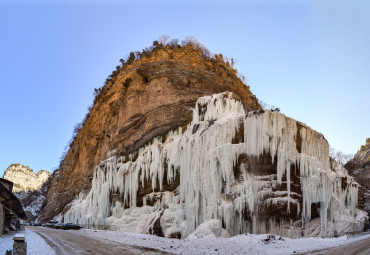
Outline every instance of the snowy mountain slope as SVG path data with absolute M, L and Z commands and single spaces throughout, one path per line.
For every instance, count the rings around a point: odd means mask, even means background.
M 51 179 L 51 175 L 43 184 L 41 188 L 39 190 L 31 191 L 23 191 L 19 193 L 15 193 L 17 197 L 18 196 L 21 203 L 27 216 L 27 218 L 29 222 L 34 221 L 38 222 L 39 213 L 42 208 L 43 207 L 46 200 L 46 197 L 47 191 L 50 185 Z
M 182 127 L 171 131 L 164 137 L 157 137 L 137 151 L 127 156 L 113 156 L 101 162 L 97 167 L 93 176 L 92 187 L 88 194 L 81 193 L 58 218 L 64 218 L 64 222 L 72 222 L 80 224 L 117 225 L 120 230 L 138 233 L 147 233 L 168 237 L 186 238 L 201 224 L 212 219 L 220 220 L 224 229 L 231 235 L 246 233 L 272 233 L 295 238 L 306 236 L 318 236 L 329 237 L 342 235 L 347 231 L 363 230 L 365 214 L 356 208 L 358 197 L 358 185 L 341 165 L 329 160 L 329 145 L 323 136 L 305 125 L 277 112 L 265 111 L 256 111 L 246 114 L 240 101 L 230 91 L 212 96 L 201 97 L 197 102 L 193 111 L 193 120 L 184 132 Z

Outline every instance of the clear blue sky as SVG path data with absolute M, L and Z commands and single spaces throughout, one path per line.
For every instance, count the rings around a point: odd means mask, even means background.
M 172 38 L 184 39 L 187 35 L 193 35 L 214 53 L 220 53 L 238 60 L 237 69 L 246 76 L 253 93 L 266 103 L 280 107 L 283 113 L 305 123 L 325 135 L 332 146 L 347 153 L 355 153 L 370 135 L 370 1 L 305 1 L 301 0 L 281 1 L 164 1 L 89 1 L 36 1 L 30 4 L 25 1 L 0 1 L 0 177 L 9 164 L 18 162 L 28 165 L 36 171 L 43 169 L 51 170 L 57 166 L 64 148 L 71 136 L 74 125 L 82 120 L 93 99 L 93 89 L 99 87 L 123 57 L 133 50 L 139 50 L 151 45 L 152 41 L 165 33 Z

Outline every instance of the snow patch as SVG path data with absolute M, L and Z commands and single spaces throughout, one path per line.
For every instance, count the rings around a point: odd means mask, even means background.
M 52 255 L 56 254 L 54 250 L 44 241 L 44 239 L 37 234 L 32 231 L 26 229 L 26 230 L 22 231 L 18 231 L 18 233 L 24 233 L 25 235 L 25 239 L 27 243 L 27 255 Z M 14 244 L 13 238 L 15 234 L 16 233 L 8 233 L 0 237 L 0 251 L 5 253 L 6 250 L 13 250 L 13 242 Z
M 230 236 L 226 230 L 222 228 L 222 222 L 219 220 L 213 219 L 205 222 L 199 225 L 195 231 L 187 237 L 187 239 L 208 238 L 215 238 L 219 237 L 224 238 L 230 237 Z
M 295 239 L 285 238 L 264 234 L 259 235 L 249 234 L 238 235 L 230 238 L 200 238 L 179 240 L 159 237 L 150 235 L 111 231 L 81 230 L 79 233 L 88 237 L 97 238 L 102 240 L 113 241 L 127 245 L 157 249 L 161 251 L 168 252 L 172 254 L 181 254 L 185 255 L 202 254 L 263 254 L 273 255 L 282 254 L 295 254 L 308 253 L 322 249 L 330 248 L 348 244 L 366 238 L 370 238 L 370 234 L 348 240 L 346 236 L 338 238 L 307 238 Z

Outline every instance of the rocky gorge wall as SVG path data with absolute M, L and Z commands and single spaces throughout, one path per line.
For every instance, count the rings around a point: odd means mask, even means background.
M 367 138 L 365 144 L 361 146 L 360 150 L 356 154 L 353 159 L 348 162 L 345 166 L 349 173 L 355 178 L 358 183 L 362 185 L 360 190 L 361 196 L 363 193 L 363 197 L 359 202 L 366 212 L 370 215 L 370 138 Z
M 190 235 L 201 224 L 212 219 L 222 220 L 222 225 L 230 235 L 245 233 L 273 233 L 288 237 L 317 236 L 327 237 L 343 235 L 345 232 L 363 229 L 365 216 L 364 212 L 356 208 L 358 197 L 358 185 L 342 166 L 329 159 L 329 146 L 323 135 L 300 123 L 280 113 L 266 110 L 246 111 L 242 100 L 230 91 L 198 99 L 192 112 L 192 121 L 185 127 L 177 126 L 163 135 L 156 136 L 143 146 L 127 155 L 113 155 L 97 164 L 92 179 L 92 190 L 83 192 L 57 217 L 67 222 L 93 225 L 116 225 L 121 230 L 139 233 L 148 233 L 168 237 L 184 238 Z

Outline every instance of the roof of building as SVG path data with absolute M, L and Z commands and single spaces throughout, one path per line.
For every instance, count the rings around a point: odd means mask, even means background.
M 6 201 L 5 206 L 6 206 L 14 213 L 20 218 L 25 219 L 27 218 L 22 206 L 19 200 L 10 190 L 6 188 L 3 184 L 4 181 L 9 182 L 9 181 L 2 178 L 0 178 L 0 197 Z
M 0 178 L 0 183 L 4 185 L 6 187 L 12 192 L 13 186 L 13 182 L 3 178 Z

